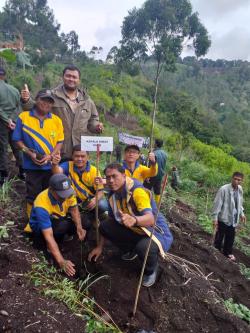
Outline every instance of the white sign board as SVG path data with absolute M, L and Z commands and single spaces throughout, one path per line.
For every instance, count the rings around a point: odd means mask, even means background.
M 93 151 L 97 151 L 97 146 L 99 143 L 99 150 L 105 152 L 109 152 L 113 151 L 113 137 L 87 136 L 81 136 L 81 149 L 84 151 L 89 151 L 89 152 Z
M 123 143 L 129 145 L 136 145 L 140 148 L 145 147 L 143 148 L 147 148 L 149 146 L 150 138 L 141 137 L 135 136 L 125 133 L 118 133 L 119 141 L 121 143 Z

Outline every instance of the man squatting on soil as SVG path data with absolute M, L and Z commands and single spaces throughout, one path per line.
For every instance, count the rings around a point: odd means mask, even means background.
M 143 261 L 146 251 L 153 226 L 156 223 L 155 231 L 153 237 L 153 241 L 150 248 L 142 284 L 148 288 L 155 283 L 157 275 L 158 265 L 158 258 L 159 252 L 163 255 L 170 247 L 173 239 L 165 218 L 160 212 L 156 222 L 154 218 L 157 210 L 156 202 L 152 199 L 152 194 L 137 180 L 126 176 L 124 168 L 120 164 L 112 163 L 106 167 L 105 171 L 107 185 L 110 189 L 109 198 L 109 218 L 101 222 L 99 230 L 101 235 L 99 245 L 91 251 L 88 257 L 89 262 L 93 259 L 96 261 L 102 253 L 105 239 L 109 240 L 122 250 L 123 254 L 122 259 L 127 260 L 133 260 L 138 256 L 141 262 Z
M 214 202 L 212 213 L 215 234 L 214 245 L 221 252 L 223 242 L 223 254 L 232 260 L 235 260 L 235 256 L 232 254 L 235 235 L 235 228 L 239 225 L 239 221 L 246 223 L 246 218 L 244 214 L 243 203 L 243 192 L 242 188 L 240 184 L 243 180 L 244 177 L 242 173 L 238 172 L 233 172 L 231 183 L 223 186 L 219 189 L 216 195 Z
M 108 205 L 107 201 L 104 197 L 103 192 L 103 186 L 104 185 L 100 184 L 97 190 L 97 184 L 95 183 L 97 172 L 96 167 L 91 164 L 89 160 L 89 156 L 88 152 L 81 150 L 81 146 L 80 144 L 73 147 L 72 161 L 67 161 L 59 164 L 61 159 L 59 154 L 53 156 L 52 161 L 52 170 L 53 174 L 59 173 L 63 173 L 71 178 L 72 186 L 75 192 L 85 229 L 90 229 L 91 225 L 92 225 L 95 218 L 96 196 L 96 192 L 98 189 L 98 215 L 100 220 L 106 217 L 106 213 L 108 210 Z M 101 176 L 100 171 L 97 177 L 100 178 Z

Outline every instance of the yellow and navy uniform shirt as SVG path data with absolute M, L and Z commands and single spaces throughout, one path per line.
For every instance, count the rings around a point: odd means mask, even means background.
M 97 186 L 95 185 L 96 171 L 97 173 L 96 167 L 95 167 L 88 161 L 87 161 L 85 169 L 81 171 L 74 164 L 73 161 L 71 161 L 60 164 L 60 166 L 63 170 L 63 173 L 68 176 L 71 180 L 73 189 L 75 190 L 76 195 L 80 202 L 81 201 L 85 201 L 89 199 L 94 197 L 96 192 Z M 103 185 L 99 185 L 97 190 L 103 190 Z M 100 172 L 99 172 L 97 177 L 101 177 Z
M 64 132 L 62 122 L 60 118 L 50 112 L 43 121 L 37 118 L 35 114 L 35 110 L 34 108 L 30 111 L 25 111 L 20 114 L 17 120 L 15 129 L 12 136 L 12 141 L 21 141 L 29 148 L 34 150 L 39 153 L 43 155 L 47 155 L 52 153 L 56 145 L 64 141 Z M 47 164 L 43 166 L 39 166 L 33 163 L 30 157 L 26 154 L 24 154 L 23 162 L 23 166 L 25 169 L 40 170 L 44 170 L 51 169 L 51 165 Z
M 137 161 L 136 161 L 134 170 L 130 170 L 127 165 L 125 161 L 123 161 L 123 168 L 124 166 L 126 176 L 134 178 L 143 183 L 145 179 L 156 176 L 158 171 L 158 167 L 157 163 L 153 164 L 149 167 L 142 165 Z
M 131 227 L 131 230 L 136 233 L 145 235 L 149 236 L 154 229 L 154 234 L 153 239 L 159 247 L 160 251 L 164 253 L 170 248 L 173 238 L 171 233 L 168 227 L 165 217 L 160 213 L 157 214 L 157 206 L 151 195 L 150 191 L 144 188 L 142 184 L 137 180 L 126 176 L 126 181 L 123 187 L 121 192 L 110 192 L 109 197 L 109 216 L 113 219 L 115 223 L 122 223 L 119 211 L 120 210 L 124 213 L 129 214 L 133 216 L 140 216 L 144 215 L 148 212 L 152 213 L 157 218 L 155 222 L 157 226 L 153 227 Z
M 126 176 L 126 181 L 121 192 L 110 193 L 110 197 L 109 201 L 110 205 L 110 209 L 109 213 L 111 217 L 114 217 L 117 222 L 121 223 L 121 217 L 120 219 L 119 209 L 124 213 L 138 216 L 143 215 L 147 212 L 153 212 L 150 192 L 141 185 L 136 179 L 132 179 Z M 131 192 L 127 189 L 131 182 L 134 185 L 136 185 Z M 132 196 L 128 199 L 128 193 Z
M 67 199 L 62 203 L 57 201 L 52 195 L 48 188 L 38 195 L 34 202 L 31 213 L 29 222 L 31 227 L 32 231 L 37 232 L 46 229 L 51 228 L 52 224 L 51 219 L 61 219 L 65 217 L 68 212 L 70 208 L 74 207 L 78 204 L 76 198 L 74 195 Z

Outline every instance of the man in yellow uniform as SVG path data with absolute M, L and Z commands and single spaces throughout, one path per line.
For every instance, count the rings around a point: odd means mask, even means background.
M 95 208 L 97 203 L 96 200 L 96 192 L 97 190 L 99 215 L 101 219 L 102 214 L 108 210 L 108 205 L 107 201 L 103 196 L 103 185 L 99 185 L 98 188 L 95 182 L 97 178 L 101 177 L 100 171 L 97 176 L 97 172 L 96 167 L 91 164 L 89 160 L 89 156 L 88 152 L 81 150 L 81 146 L 80 144 L 73 147 L 72 161 L 62 162 L 64 163 L 59 164 L 60 160 L 60 155 L 58 154 L 53 157 L 52 162 L 52 171 L 54 174 L 59 173 L 63 173 L 68 176 L 71 180 L 73 188 L 75 191 L 81 212 L 85 211 L 84 218 L 84 224 L 86 228 L 90 227 L 94 218 Z
M 143 261 L 147 248 L 152 227 L 156 224 L 149 253 L 142 284 L 146 287 L 152 286 L 156 281 L 158 262 L 158 257 L 159 253 L 163 256 L 170 247 L 173 239 L 165 218 L 160 212 L 157 216 L 156 222 L 155 217 L 157 212 L 157 208 L 156 204 L 152 198 L 151 192 L 143 187 L 141 183 L 135 179 L 126 176 L 124 168 L 120 164 L 112 163 L 106 167 L 105 172 L 107 184 L 110 189 L 109 198 L 109 219 L 102 221 L 99 228 L 101 236 L 98 246 L 91 251 L 88 257 L 90 261 L 94 258 L 95 262 L 102 253 L 105 239 L 108 239 L 124 252 L 122 260 L 133 260 L 138 256 L 141 262 Z
M 158 171 L 158 165 L 157 165 L 154 153 L 150 152 L 148 156 L 150 164 L 150 167 L 144 166 L 139 163 L 140 151 L 139 147 L 136 145 L 127 145 L 124 151 L 124 157 L 123 166 L 125 170 L 125 174 L 128 176 L 136 179 L 143 183 L 146 178 L 148 178 L 156 176 Z
M 62 174 L 56 174 L 51 177 L 49 181 L 49 188 L 40 193 L 37 197 L 32 208 L 30 219 L 30 225 L 34 235 L 37 239 L 42 237 L 45 240 L 47 248 L 52 255 L 59 267 L 65 271 L 67 275 L 72 276 L 75 274 L 74 264 L 69 260 L 65 260 L 59 249 L 57 242 L 58 241 L 62 240 L 65 234 L 71 234 L 76 231 L 80 240 L 84 240 L 86 232 L 82 227 L 80 214 L 77 205 L 77 201 L 69 178 Z M 67 219 L 66 216 L 69 211 L 71 215 L 72 220 Z
M 23 161 L 23 167 L 26 171 L 27 205 L 27 214 L 29 216 L 32 205 L 37 195 L 42 191 L 48 187 L 48 182 L 51 175 L 51 160 L 53 155 L 59 153 L 64 140 L 64 134 L 62 122 L 60 118 L 52 114 L 51 110 L 54 103 L 54 99 L 50 90 L 42 89 L 44 90 L 39 91 L 36 97 L 36 103 L 34 107 L 31 111 L 23 111 L 19 116 L 17 120 L 15 129 L 13 133 L 12 140 L 16 142 L 17 146 L 24 152 Z

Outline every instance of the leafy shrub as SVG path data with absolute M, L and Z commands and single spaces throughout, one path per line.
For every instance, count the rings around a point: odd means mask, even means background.
M 250 323 L 250 310 L 245 306 L 241 304 L 234 303 L 232 297 L 224 302 L 225 305 L 227 310 L 231 313 L 235 315 L 243 320 L 248 321 L 246 322 Z

